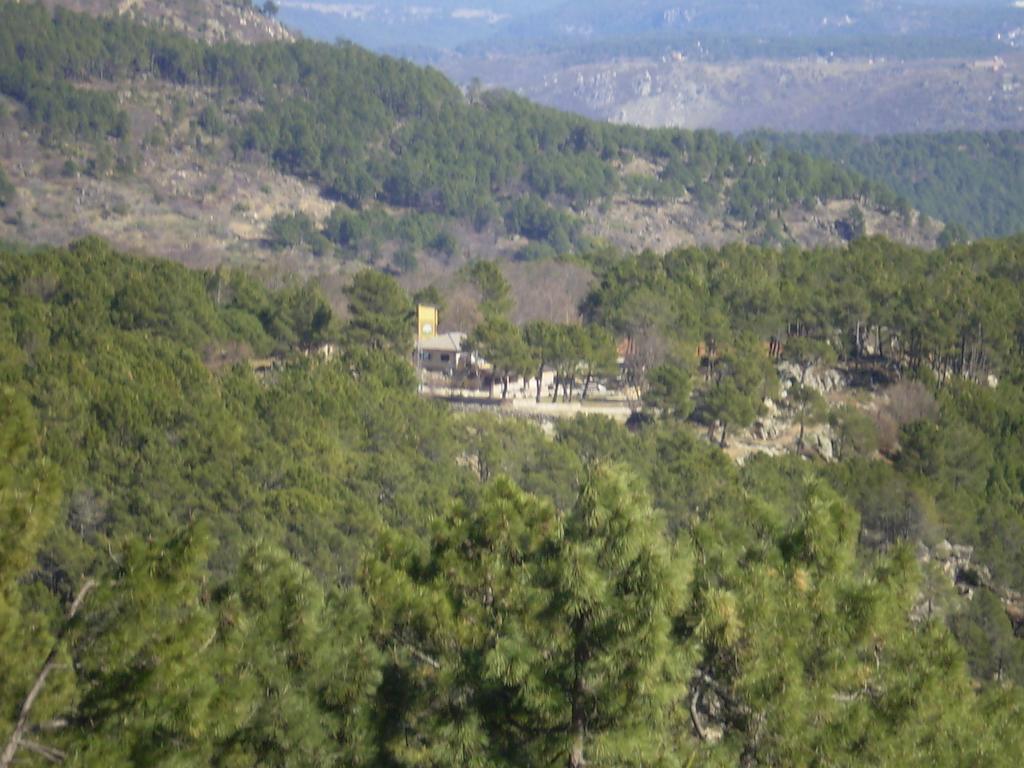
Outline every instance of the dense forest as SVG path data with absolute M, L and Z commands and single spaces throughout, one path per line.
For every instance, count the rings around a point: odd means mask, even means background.
M 920 211 L 950 225 L 950 238 L 1011 236 L 1024 230 L 1024 204 L 1020 193 L 1024 186 L 1024 134 L 1015 130 L 984 133 L 970 132 L 931 133 L 875 137 L 844 135 L 814 135 L 754 134 L 748 138 L 768 146 L 782 146 L 829 160 L 887 186 Z
M 903 522 L 876 520 L 877 528 L 896 527 L 908 533 L 933 514 L 984 550 L 983 559 L 999 570 L 1003 581 L 1024 588 L 1024 563 L 1019 556 L 1024 539 L 1020 516 L 1022 455 L 1019 381 L 1024 345 L 1024 304 L 1020 298 L 1021 240 L 986 241 L 929 252 L 902 247 L 877 238 L 857 240 L 846 250 L 784 251 L 732 246 L 719 251 L 679 250 L 660 256 L 649 254 L 610 263 L 583 307 L 587 318 L 636 339 L 639 362 L 689 360 L 693 369 L 693 350 L 701 344 L 713 369 L 712 386 L 702 405 L 707 420 L 750 423 L 765 392 L 763 361 L 766 347 L 802 369 L 815 365 L 840 363 L 860 372 L 869 384 L 892 377 L 915 378 L 937 393 L 937 402 L 917 414 L 896 418 L 916 420 L 931 410 L 928 422 L 899 433 L 896 467 L 915 483 L 925 480 L 936 500 L 908 508 L 876 499 L 861 510 L 864 515 L 910 514 Z
M 36 4 L 0 4 L 0 91 L 22 104 L 24 123 L 39 130 L 43 142 L 56 146 L 73 141 L 91 143 L 108 155 L 131 127 L 119 102 L 116 87 L 144 88 L 149 80 L 201 92 L 212 100 L 196 123 L 202 134 L 225 136 L 236 157 L 264 157 L 281 171 L 312 181 L 357 218 L 361 209 L 374 202 L 461 220 L 479 229 L 494 225 L 562 252 L 584 248 L 575 214 L 595 201 L 608 200 L 622 185 L 655 199 L 687 195 L 706 208 L 755 225 L 766 224 L 791 206 L 858 197 L 893 210 L 901 203 L 893 193 L 835 165 L 778 147 L 768 152 L 753 151 L 747 143 L 708 131 L 649 130 L 604 124 L 539 107 L 506 92 L 470 89 L 464 94 L 437 72 L 371 53 L 355 46 L 306 42 L 251 45 L 208 45 L 168 32 L 143 27 L 120 17 L 99 20 Z M 658 168 L 656 177 L 623 178 L 622 165 L 639 156 Z M 327 229 L 316 234 L 344 249 L 351 243 Z M 131 174 L 130 161 L 121 170 Z
M 688 195 L 710 211 L 770 229 L 786 207 L 842 197 L 910 214 L 910 202 L 959 183 L 959 221 L 988 189 L 958 163 L 919 156 L 954 144 L 992 161 L 994 184 L 1017 173 L 1015 137 L 929 137 L 917 145 L 814 137 L 799 152 L 776 138 L 608 126 L 537 107 L 509 93 L 455 88 L 439 74 L 343 44 L 208 45 L 120 18 L 96 19 L 36 4 L 0 3 L 0 92 L 17 102 L 17 119 L 52 149 L 87 146 L 123 174 L 133 174 L 124 90 L 154 85 L 201 94 L 193 135 L 316 184 L 335 208 L 319 222 L 299 211 L 273 216 L 265 234 L 273 249 L 301 245 L 320 255 L 397 239 L 408 262 L 421 247 L 453 255 L 456 224 L 524 236 L 523 259 L 570 253 L 594 275 L 575 322 L 514 322 L 512 288 L 496 261 L 473 261 L 412 297 L 387 273 L 349 268 L 341 315 L 316 283 L 278 276 L 273 289 L 237 266 L 202 271 L 118 251 L 94 236 L 59 248 L 0 243 L 0 767 L 60 763 L 72 766 L 499 766 L 1024 765 L 1024 395 L 1024 238 L 958 242 L 987 229 L 1014 230 L 1013 203 L 1001 192 L 969 222 L 949 226 L 942 249 L 924 251 L 864 236 L 862 211 L 845 248 L 725 246 L 625 255 L 586 240 L 578 213 L 622 190 L 648 202 Z M 412 361 L 415 302 L 443 305 L 452 280 L 472 304 L 464 347 L 490 363 L 488 407 L 463 409 L 422 395 Z M 536 384 L 535 398 L 581 402 L 610 387 L 625 393 L 633 414 L 625 425 L 594 414 L 537 424 L 504 407 L 511 388 L 552 371 L 551 392 Z M 775 418 L 792 426 L 793 444 L 734 462 L 728 450 Z M 878 173 L 886 162 L 921 184 L 889 192 L 848 167 Z M 0 208 L 20 194 L 0 168 Z M 814 383 L 827 374 L 844 383 L 828 397 Z M 949 553 L 969 550 L 974 559 L 948 571 Z
M 411 364 L 411 300 L 389 276 L 363 271 L 349 287 L 349 318 L 337 319 L 313 286 L 294 283 L 272 293 L 236 270 L 201 272 L 120 254 L 93 238 L 62 249 L 3 248 L 0 258 L 0 750 L 5 765 L 62 760 L 70 765 L 581 765 L 1021 764 L 1024 657 L 997 597 L 979 588 L 970 602 L 913 557 L 916 541 L 970 541 L 1001 583 L 1020 585 L 1024 473 L 1019 240 L 924 253 L 868 239 L 850 249 L 805 253 L 736 248 L 609 260 L 584 305 L 587 326 L 509 325 L 507 287 L 490 266 L 472 269 L 485 303 L 476 345 L 510 337 L 530 364 L 572 339 L 631 338 L 633 375 L 649 415 L 629 429 L 597 416 L 559 422 L 552 438 L 529 422 L 468 413 L 419 397 Z M 692 421 L 711 419 L 738 429 L 777 386 L 774 338 L 795 364 L 838 363 L 914 393 L 891 417 L 891 433 L 838 410 L 846 446 L 836 462 L 761 456 L 738 467 Z M 341 349 L 331 360 L 314 352 L 328 339 Z M 270 355 L 278 362 L 255 370 L 248 361 Z

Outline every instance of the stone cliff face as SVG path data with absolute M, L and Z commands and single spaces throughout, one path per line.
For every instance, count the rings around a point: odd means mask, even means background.
M 127 15 L 140 22 L 185 33 L 191 37 L 213 43 L 230 41 L 248 43 L 295 40 L 295 35 L 277 21 L 264 15 L 254 7 L 241 1 L 215 0 L 43 0 L 50 7 L 59 6 L 96 16 Z
M 990 569 L 986 566 L 973 562 L 974 547 L 964 545 L 954 545 L 944 539 L 933 547 L 928 547 L 922 543 L 918 545 L 918 560 L 923 564 L 934 562 L 950 580 L 959 595 L 968 600 L 973 598 L 976 591 L 980 589 L 988 590 L 997 596 L 1002 603 L 1018 637 L 1024 637 L 1024 594 L 998 585 L 993 579 Z M 922 603 L 914 613 L 921 618 L 927 616 L 927 605 Z

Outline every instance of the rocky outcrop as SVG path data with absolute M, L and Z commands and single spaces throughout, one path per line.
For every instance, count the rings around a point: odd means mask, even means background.
M 829 368 L 813 366 L 804 375 L 800 366 L 795 363 L 784 361 L 777 365 L 781 388 L 785 394 L 795 382 L 803 381 L 807 386 L 823 395 L 842 390 L 849 385 L 845 374 L 834 368 Z
M 805 450 L 809 450 L 814 452 L 824 460 L 830 462 L 835 460 L 834 436 L 831 427 L 827 424 L 821 424 L 806 428 L 804 440 Z
M 986 566 L 977 566 L 972 563 L 974 548 L 967 545 L 953 545 L 945 539 L 930 549 L 924 546 L 919 552 L 919 558 L 923 563 L 933 561 L 940 565 L 942 571 L 955 586 L 959 594 L 969 598 L 973 596 L 974 589 L 980 588 L 993 589 L 992 575 Z
M 107 0 L 45 0 L 48 5 L 65 7 L 80 12 L 98 16 L 111 14 L 128 15 L 142 23 L 183 32 L 191 37 L 213 43 L 228 41 L 250 43 L 293 40 L 297 37 L 279 22 L 263 14 L 254 6 L 230 0 L 121 0 L 115 4 Z
M 1024 637 L 1024 594 L 998 585 L 994 580 L 990 570 L 987 566 L 973 562 L 974 548 L 967 545 L 954 545 L 945 539 L 930 548 L 919 542 L 917 556 L 921 563 L 935 562 L 948 578 L 958 594 L 965 599 L 972 599 L 976 591 L 980 589 L 989 590 L 999 598 L 1002 603 L 1018 637 Z M 915 609 L 914 616 L 919 619 L 928 614 L 922 605 Z
M 781 405 L 767 397 L 762 404 L 761 414 L 750 427 L 749 437 L 758 444 L 751 446 L 754 452 L 778 455 L 794 449 L 797 431 L 797 423 L 795 415 L 788 409 L 784 400 Z M 826 461 L 835 461 L 835 436 L 830 425 L 826 423 L 806 425 L 804 436 L 803 453 L 810 455 L 816 455 Z M 829 376 L 824 376 L 821 382 L 826 386 L 834 386 L 834 379 Z M 792 379 L 783 382 L 783 397 L 792 384 Z
M 771 398 L 766 398 L 763 402 L 763 415 L 756 420 L 751 428 L 751 432 L 754 438 L 761 441 L 768 441 L 777 439 L 787 424 L 780 421 L 780 414 L 778 406 Z

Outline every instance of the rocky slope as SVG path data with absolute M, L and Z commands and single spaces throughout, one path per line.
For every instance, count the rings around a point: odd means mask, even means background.
M 195 38 L 213 43 L 229 41 L 251 43 L 297 39 L 296 35 L 276 20 L 262 13 L 244 0 L 43 0 L 49 6 L 59 6 L 96 16 L 115 15 L 126 15 L 140 22 L 183 32 Z
M 654 58 L 629 58 L 565 65 L 557 57 L 512 55 L 480 58 L 449 58 L 439 66 L 457 80 L 467 81 L 473 77 L 494 85 L 509 88 L 539 102 L 598 118 L 653 127 L 709 128 L 735 132 L 764 128 L 780 131 L 829 131 L 871 134 L 947 130 L 1018 129 L 1024 127 L 1024 54 L 1010 50 L 1000 56 L 977 59 L 906 60 L 895 58 L 802 58 L 783 60 L 762 59 L 713 62 L 674 52 Z
M 750 227 L 734 219 L 706 212 L 687 196 L 653 204 L 642 197 L 617 194 L 609 205 L 593 205 L 584 214 L 587 230 L 593 235 L 627 252 L 646 250 L 662 252 L 681 246 L 707 246 L 718 247 L 735 242 L 755 243 L 770 240 L 763 230 Z M 811 210 L 795 205 L 783 210 L 776 242 L 793 242 L 804 248 L 841 245 L 845 241 L 844 230 L 853 208 L 861 208 L 865 217 L 865 234 L 885 236 L 896 241 L 923 247 L 933 247 L 943 228 L 941 222 L 925 220 L 919 225 L 905 222 L 897 213 L 865 205 L 864 201 L 849 199 L 819 203 Z
M 302 248 L 273 252 L 266 243 L 266 227 L 275 214 L 304 213 L 320 226 L 335 206 L 313 184 L 275 171 L 263 157 L 234 158 L 225 139 L 196 133 L 195 124 L 211 96 L 200 91 L 171 85 L 148 84 L 146 88 L 125 89 L 119 96 L 132 121 L 130 161 L 134 167 L 130 175 L 113 169 L 85 172 L 84 163 L 67 160 L 77 152 L 73 147 L 50 148 L 40 143 L 38 133 L 18 126 L 16 103 L 0 96 L 7 117 L 0 116 L 0 163 L 19 192 L 0 218 L 0 238 L 31 243 L 64 243 L 89 233 L 102 235 L 120 248 L 147 252 L 204 268 L 223 262 L 271 266 L 287 271 L 328 276 L 348 268 L 336 260 L 319 258 Z M 763 242 L 765 230 L 706 210 L 688 196 L 656 201 L 621 192 L 604 204 L 594 204 L 581 213 L 585 232 L 626 252 L 648 249 L 660 252 L 682 245 L 720 246 L 730 242 Z M 937 222 L 907 225 L 895 212 L 879 210 L 860 200 L 841 200 L 820 204 L 811 211 L 796 205 L 783 212 L 781 238 L 808 247 L 843 243 L 842 225 L 856 205 L 864 211 L 867 234 L 881 234 L 912 245 L 933 246 L 942 226 Z M 433 280 L 460 266 L 468 256 L 511 260 L 525 241 L 490 228 L 480 232 L 456 226 L 460 247 L 456 257 L 442 259 L 425 252 L 418 254 L 420 277 L 410 276 L 411 285 L 419 286 L 427 274 Z M 387 265 L 388 247 L 383 248 L 381 265 Z

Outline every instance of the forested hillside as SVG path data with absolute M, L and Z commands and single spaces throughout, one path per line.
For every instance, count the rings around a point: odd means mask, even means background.
M 949 237 L 996 237 L 1017 234 L 1024 229 L 1024 135 L 1019 131 L 928 133 L 868 138 L 849 135 L 808 135 L 754 134 L 755 140 L 770 146 L 782 146 L 829 160 L 888 186 L 917 209 L 950 225 Z
M 306 42 L 210 45 L 118 18 L 96 19 L 38 5 L 0 4 L 0 90 L 18 104 L 15 116 L 23 127 L 37 131 L 43 146 L 67 156 L 56 174 L 76 189 L 81 178 L 131 180 L 183 155 L 195 158 L 174 175 L 186 178 L 204 164 L 222 165 L 196 195 L 210 204 L 231 193 L 222 183 L 223 168 L 256 161 L 316 186 L 335 214 L 312 217 L 297 210 L 280 210 L 264 232 L 266 245 L 280 249 L 294 247 L 319 255 L 372 258 L 381 242 L 398 243 L 398 268 L 409 268 L 417 251 L 429 250 L 450 256 L 459 247 L 454 227 L 469 241 L 479 232 L 522 239 L 514 255 L 526 259 L 583 249 L 589 241 L 581 212 L 614 204 L 617 191 L 629 194 L 651 210 L 670 200 L 684 200 L 709 218 L 735 221 L 742 239 L 786 239 L 784 218 L 794 210 L 813 210 L 827 201 L 844 200 L 892 213 L 902 208 L 896 196 L 858 175 L 782 148 L 756 153 L 747 144 L 713 132 L 651 131 L 599 123 L 538 107 L 506 92 L 471 90 L 465 95 L 437 72 L 369 53 L 355 46 Z M 102 218 L 132 217 L 134 193 L 104 207 Z M 87 203 L 80 187 L 61 204 L 76 209 Z M 838 239 L 831 220 L 822 223 L 821 237 Z M 160 205 L 168 190 L 153 190 L 154 204 Z M 244 201 L 237 200 L 229 215 L 245 213 Z M 37 207 L 36 215 L 49 221 L 50 212 Z
M 457 89 L 436 72 L 345 45 L 296 42 L 214 45 L 122 17 L 95 18 L 37 4 L 0 2 L 0 219 L 3 233 L 54 233 L 84 210 L 134 241 L 175 242 L 174 257 L 203 269 L 122 252 L 94 235 L 61 247 L 0 243 L 0 766 L 501 766 L 1006 765 L 1024 765 L 1024 371 L 1024 239 L 953 243 L 965 232 L 950 226 L 945 249 L 923 250 L 870 235 L 891 224 L 929 245 L 936 239 L 905 199 L 845 167 L 760 138 L 606 125 L 538 107 L 507 92 Z M 459 318 L 492 392 L 485 405 L 426 398 L 412 363 L 415 302 Z M 626 425 L 598 416 L 530 422 L 502 400 L 537 375 L 536 398 L 580 402 L 613 389 L 632 412 Z M 696 211 L 715 226 L 715 246 L 620 252 L 598 235 L 631 215 L 641 238 L 662 218 L 692 230 Z M 507 264 L 472 257 L 499 241 L 517 268 L 546 313 L 516 307 Z M 191 231 L 205 227 L 230 244 L 211 257 Z M 428 254 L 415 298 L 379 266 L 407 278 Z M 1007 136 L 971 150 L 1002 159 L 1014 140 Z M 772 450 L 735 451 L 772 432 Z M 553 265 L 582 301 L 565 300 Z M 319 268 L 289 274 L 298 257 Z
M 1022 493 L 1020 241 L 989 243 L 932 254 L 865 239 L 847 251 L 691 250 L 610 262 L 584 307 L 591 334 L 627 334 L 650 367 L 626 369 L 648 405 L 633 431 L 594 416 L 558 423 L 553 439 L 530 423 L 451 411 L 418 396 L 409 362 L 411 302 L 389 276 L 363 271 L 349 287 L 350 317 L 339 322 L 311 285 L 268 292 L 238 271 L 191 272 L 171 264 L 120 255 L 94 238 L 65 249 L 3 249 L 0 258 L 0 741 L 26 766 L 58 759 L 72 765 L 187 764 L 236 765 L 720 765 L 779 764 L 1020 765 L 1024 656 L 998 598 L 979 586 L 972 601 L 956 597 L 945 577 L 915 563 L 914 545 L 946 537 L 974 544 L 1000 584 L 1022 583 Z M 853 407 L 832 412 L 845 444 L 838 461 L 762 457 L 737 467 L 690 419 L 742 428 L 766 392 L 779 399 L 772 336 L 799 367 L 839 361 L 882 389 L 900 375 L 917 398 L 889 411 L 890 432 Z M 518 328 L 529 355 L 544 355 L 573 325 Z M 483 267 L 486 324 L 501 327 L 508 301 Z M 326 339 L 341 345 L 332 361 L 305 354 Z M 789 388 L 793 411 L 812 410 L 814 396 Z M 257 375 L 247 360 L 269 354 L 281 362 Z M 703 338 L 705 361 L 693 359 L 693 338 Z
M 295 34 L 275 20 L 278 8 L 276 3 L 255 3 L 251 0 L 130 0 L 126 2 L 118 0 L 43 0 L 49 7 L 61 7 L 96 16 L 122 15 L 144 24 L 183 32 L 192 37 L 210 42 L 236 41 L 246 43 L 296 39 Z
M 866 520 L 881 514 L 870 526 L 890 530 L 923 530 L 938 520 L 985 551 L 982 560 L 998 570 L 1006 583 L 1024 588 L 1024 562 L 1018 556 L 1024 541 L 1021 493 L 1020 393 L 1014 382 L 1019 377 L 1024 341 L 1024 308 L 1019 291 L 1022 247 L 1021 240 L 988 241 L 931 252 L 908 249 L 874 238 L 856 242 L 847 250 L 789 251 L 733 247 L 718 251 L 680 250 L 660 256 L 646 254 L 612 264 L 583 305 L 584 317 L 639 340 L 638 349 L 654 360 L 690 360 L 698 344 L 711 356 L 714 372 L 696 413 L 705 420 L 740 425 L 753 421 L 766 391 L 773 391 L 772 375 L 763 373 L 764 346 L 774 339 L 776 354 L 804 369 L 823 364 L 846 363 L 873 387 L 895 376 L 916 378 L 937 394 L 937 402 L 926 397 L 890 424 L 878 419 L 878 432 L 860 447 L 895 454 L 902 476 L 914 486 L 923 481 L 935 501 L 895 502 L 876 498 L 861 508 Z M 888 467 L 860 468 L 848 478 L 854 484 L 861 472 L 889 474 Z M 992 383 L 989 376 L 1004 378 L 996 390 L 967 382 Z M 842 422 L 842 412 L 817 416 Z M 864 487 L 856 492 L 869 498 L 874 491 Z

